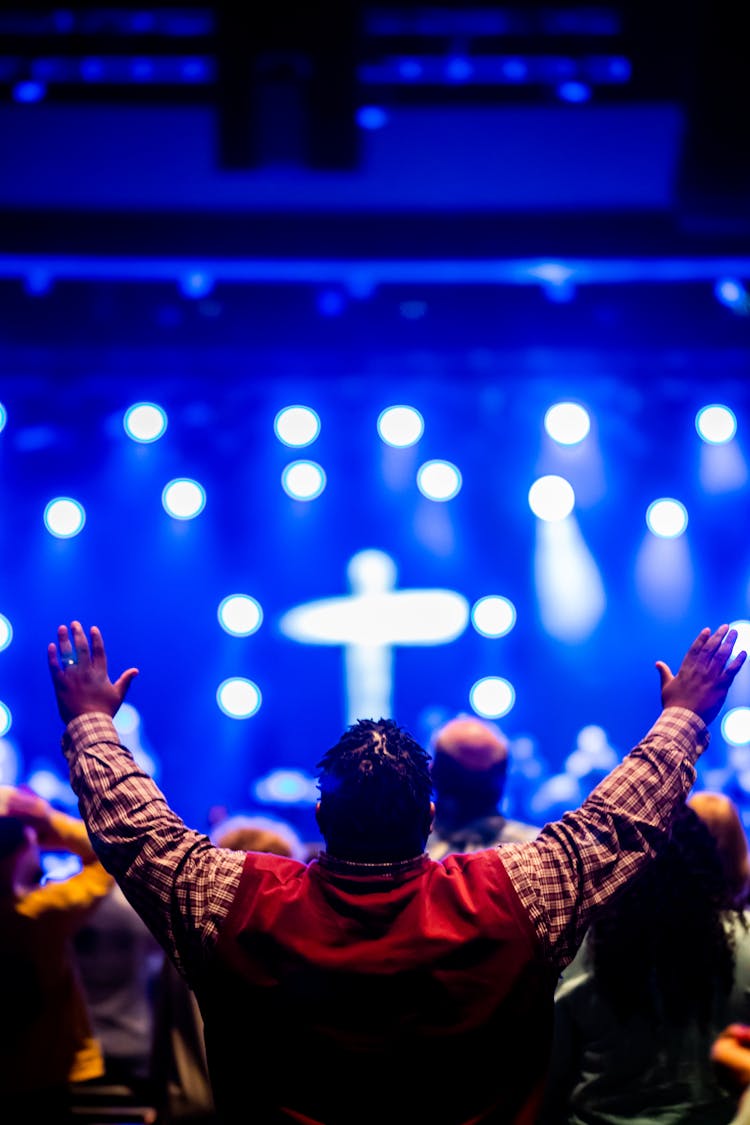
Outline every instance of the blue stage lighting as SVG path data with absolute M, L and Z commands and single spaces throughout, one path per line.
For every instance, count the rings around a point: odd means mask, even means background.
M 0 651 L 5 650 L 10 644 L 13 638 L 13 629 L 11 623 L 7 617 L 0 613 Z
M 750 743 L 750 707 L 743 706 L 734 708 L 728 711 L 724 716 L 721 723 L 721 732 L 726 742 L 736 746 L 742 746 Z
M 310 501 L 319 497 L 325 489 L 326 483 L 326 474 L 320 465 L 315 462 L 306 460 L 298 460 L 286 466 L 282 474 L 282 486 L 284 490 L 291 498 L 304 501 Z
M 717 445 L 727 443 L 734 437 L 737 427 L 736 417 L 729 407 L 717 404 L 713 404 L 704 407 L 697 413 L 695 423 L 698 434 L 708 444 Z
M 215 283 L 213 276 L 202 270 L 195 269 L 181 276 L 179 280 L 179 286 L 181 291 L 186 297 L 193 298 L 201 298 L 209 295 L 213 289 Z
M 164 488 L 162 494 L 162 504 L 166 512 L 174 519 L 183 520 L 193 519 L 203 511 L 206 501 L 206 494 L 204 489 L 197 481 L 187 478 L 178 478 L 169 482 Z
M 126 702 L 121 704 L 113 720 L 117 733 L 124 737 L 131 735 L 137 730 L 141 722 L 141 718 L 137 708 Z
M 424 431 L 424 421 L 419 411 L 409 406 L 399 405 L 384 409 L 380 414 L 377 421 L 377 427 L 380 438 L 388 445 L 401 448 L 416 444 L 420 439 Z
M 7 412 L 5 406 L 0 402 L 0 433 L 4 429 L 7 421 Z
M 4 702 L 0 701 L 0 737 L 2 737 L 8 733 L 12 725 L 12 714 L 9 707 Z
M 316 803 L 318 796 L 316 780 L 302 771 L 287 769 L 276 769 L 256 782 L 253 789 L 256 799 L 267 804 L 304 805 L 310 806 Z
M 741 651 L 747 652 L 750 658 L 750 620 L 744 619 L 739 619 L 730 623 L 730 628 L 737 630 L 737 639 L 734 646 L 732 656 L 736 655 Z M 750 665 L 746 665 L 742 672 L 750 671 Z
M 422 464 L 417 473 L 417 485 L 420 491 L 426 498 L 436 501 L 444 502 L 454 498 L 460 490 L 462 485 L 461 473 L 453 463 L 442 460 L 432 460 Z
M 670 498 L 660 498 L 649 505 L 646 515 L 646 522 L 649 529 L 655 536 L 662 538 L 677 538 L 685 532 L 688 524 L 688 514 L 686 508 L 680 501 Z
M 590 417 L 585 408 L 576 402 L 560 402 L 549 408 L 546 413 L 544 419 L 545 430 L 551 438 L 559 444 L 567 446 L 577 444 L 587 436 L 590 430 Z
M 297 405 L 284 408 L 277 413 L 274 422 L 274 431 L 278 439 L 284 444 L 291 447 L 301 447 L 309 445 L 318 437 L 321 427 L 319 416 L 313 409 L 305 406 Z
M 50 501 L 46 506 L 44 512 L 44 523 L 49 533 L 58 538 L 70 538 L 76 536 L 84 527 L 86 516 L 83 506 L 77 501 L 71 498 L 59 497 Z
M 501 596 L 490 595 L 479 599 L 472 608 L 471 616 L 474 627 L 480 634 L 489 637 L 502 637 L 511 631 L 516 621 L 516 608 L 510 600 Z
M 717 281 L 715 288 L 715 293 L 717 298 L 721 303 L 730 308 L 741 311 L 747 308 L 748 302 L 748 295 L 742 283 L 736 279 L 732 278 L 724 278 Z
M 316 305 L 319 315 L 332 318 L 341 315 L 347 303 L 344 295 L 339 289 L 333 289 L 327 288 L 320 291 L 316 296 Z
M 156 404 L 148 402 L 139 402 L 129 407 L 126 411 L 123 418 L 123 426 L 126 433 L 133 441 L 144 444 L 156 441 L 165 433 L 168 422 L 166 412 Z
M 46 86 L 42 83 L 32 80 L 27 80 L 17 83 L 12 90 L 12 96 L 15 102 L 29 104 L 38 102 L 43 100 L 46 94 Z
M 388 122 L 388 115 L 385 109 L 379 106 L 368 105 L 360 107 L 357 111 L 356 119 L 359 126 L 364 129 L 372 131 L 383 128 Z
M 218 608 L 218 619 L 221 626 L 226 632 L 234 636 L 249 636 L 258 630 L 263 620 L 262 608 L 255 598 L 244 594 L 234 594 L 226 597 L 222 600 Z
M 557 475 L 552 474 L 538 478 L 531 487 L 528 494 L 528 502 L 533 513 L 541 520 L 553 522 L 563 520 L 572 513 L 575 503 L 575 494 L 573 488 L 567 480 Z
M 248 718 L 256 714 L 262 704 L 262 696 L 259 688 L 253 681 L 240 677 L 234 677 L 224 680 L 218 687 L 216 697 L 219 708 L 229 717 L 240 719 Z
M 515 702 L 516 695 L 513 685 L 507 680 L 501 677 L 488 676 L 477 681 L 470 690 L 470 701 L 472 709 L 479 715 L 486 718 L 500 718 L 509 713 Z
M 450 81 L 459 82 L 465 81 L 472 76 L 474 68 L 468 59 L 459 56 L 451 58 L 447 63 L 445 69 L 446 76 Z
M 586 102 L 591 98 L 592 92 L 591 87 L 584 83 L 578 81 L 570 80 L 560 84 L 557 89 L 557 93 L 560 99 L 574 104 L 578 104 Z

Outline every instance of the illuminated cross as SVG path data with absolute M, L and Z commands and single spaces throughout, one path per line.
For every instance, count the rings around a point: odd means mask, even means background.
M 281 618 L 280 629 L 286 636 L 304 644 L 335 645 L 344 647 L 347 703 L 347 724 L 366 718 L 392 717 L 392 687 L 393 647 L 397 645 L 429 646 L 451 642 L 463 633 L 469 620 L 469 607 L 465 598 L 456 592 L 442 589 L 395 589 L 396 567 L 389 555 L 376 550 L 365 550 L 352 557 L 346 571 L 352 594 L 306 603 L 290 610 Z

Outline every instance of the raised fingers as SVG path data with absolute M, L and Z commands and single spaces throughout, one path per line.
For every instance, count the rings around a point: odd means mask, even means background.
M 89 644 L 82 626 L 78 621 L 71 622 L 71 634 L 77 657 L 77 663 L 82 664 L 89 663 L 90 659 Z
M 91 657 L 92 663 L 104 668 L 106 671 L 106 654 L 103 639 L 100 631 L 97 626 L 91 626 L 90 633 Z

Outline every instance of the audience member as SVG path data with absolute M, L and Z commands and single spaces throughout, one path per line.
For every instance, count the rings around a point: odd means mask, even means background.
M 729 1125 L 750 1125 L 750 1049 L 750 1024 L 742 1023 L 734 1023 L 723 1029 L 712 1045 L 711 1057 L 723 1078 L 728 1077 L 731 1082 L 735 1096 L 739 1099 L 736 1113 Z
M 104 1070 L 101 1048 L 94 1037 L 85 998 L 75 966 L 70 939 L 92 909 L 111 888 L 114 882 L 97 860 L 82 821 L 55 810 L 31 791 L 0 785 L 0 960 L 4 967 L 0 1029 L 0 1087 L 3 1120 L 65 1122 L 70 1112 L 70 1083 L 100 1077 Z M 80 858 L 82 869 L 67 879 L 43 881 L 42 851 L 69 853 Z
M 163 951 L 116 883 L 74 937 L 74 950 L 96 1036 L 103 1050 L 106 1082 L 127 1086 L 138 1099 L 147 1099 L 154 1012 L 154 986 L 164 958 Z
M 432 755 L 431 774 L 435 804 L 434 823 L 427 845 L 428 854 L 437 860 L 456 852 L 467 853 L 505 843 L 526 841 L 535 838 L 539 831 L 538 827 L 507 819 L 500 810 L 508 766 L 508 742 L 498 725 L 467 715 L 460 715 L 441 726 L 434 734 L 431 743 Z
M 670 836 L 650 865 L 595 919 L 580 954 L 564 975 L 555 1001 L 555 1039 L 543 1123 L 635 1122 L 725 1125 L 733 1116 L 736 1100 L 720 1081 L 710 1060 L 710 1047 L 721 1026 L 750 1017 L 750 918 L 742 908 L 747 895 L 748 848 L 737 810 L 722 794 L 698 793 L 676 813 Z
M 708 731 L 746 654 L 731 655 L 737 634 L 726 626 L 699 632 L 675 675 L 658 661 L 663 711 L 648 734 L 576 810 L 542 829 L 535 840 L 432 861 L 424 851 L 434 812 L 428 754 L 394 721 L 364 719 L 352 725 L 320 761 L 318 823 L 326 850 L 308 864 L 276 855 L 227 851 L 185 826 L 119 740 L 112 720 L 138 670 L 130 668 L 111 683 L 101 633 L 93 626 L 90 642 L 78 621 L 61 626 L 48 654 L 73 787 L 99 853 L 199 998 L 216 1109 L 223 1122 L 257 1121 L 365 1125 L 397 1120 L 438 1125 L 532 1122 L 538 1109 L 549 1058 L 554 983 L 577 949 L 590 922 L 654 858 L 695 778 L 694 763 L 708 743 Z
M 171 962 L 165 958 L 156 993 L 156 1015 L 151 1074 L 160 1125 L 211 1125 L 216 1119 L 205 1048 L 203 1021 L 195 994 Z M 303 845 L 290 825 L 272 818 L 237 815 L 213 824 L 210 837 L 218 847 L 241 851 L 255 851 L 296 858 L 303 857 Z

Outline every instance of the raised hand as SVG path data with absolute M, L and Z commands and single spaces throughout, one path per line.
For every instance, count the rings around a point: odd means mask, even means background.
M 69 631 L 66 625 L 59 626 L 57 644 L 51 643 L 48 647 L 48 661 L 60 715 L 66 724 L 79 715 L 101 711 L 113 717 L 122 703 L 133 679 L 139 673 L 137 668 L 127 669 L 113 684 L 108 675 L 106 654 L 101 633 L 95 625 L 90 628 L 91 646 L 80 623 L 74 620 Z
M 737 631 L 724 624 L 712 634 L 709 628 L 704 628 L 695 639 L 686 654 L 675 676 L 666 663 L 657 660 L 656 667 L 660 676 L 663 707 L 678 706 L 691 710 L 709 724 L 715 719 L 726 699 L 727 693 L 737 673 L 745 661 L 747 653 L 742 651 L 727 664 L 737 638 Z

